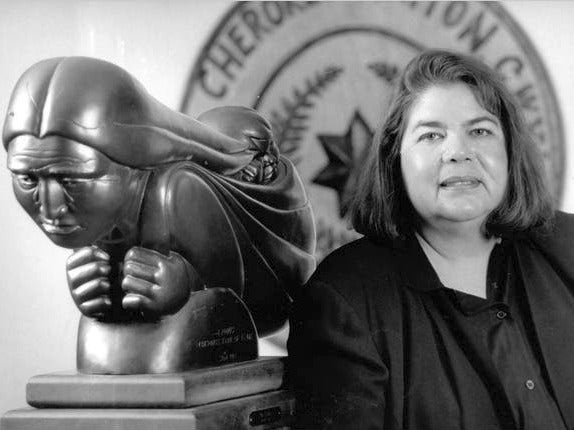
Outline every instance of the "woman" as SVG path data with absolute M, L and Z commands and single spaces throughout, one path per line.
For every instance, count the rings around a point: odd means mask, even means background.
M 442 51 L 426 51 L 407 65 L 388 116 L 378 133 L 348 211 L 353 227 L 366 236 L 336 251 L 324 260 L 296 301 L 289 342 L 289 377 L 297 395 L 300 424 L 311 428 L 363 429 L 562 429 L 574 427 L 574 293 L 574 217 L 553 211 L 551 199 L 546 189 L 541 162 L 514 101 L 493 72 L 473 58 Z

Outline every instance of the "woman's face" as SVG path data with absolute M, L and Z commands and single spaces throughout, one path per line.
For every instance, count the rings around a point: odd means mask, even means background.
M 508 161 L 504 135 L 500 121 L 479 104 L 470 88 L 462 83 L 431 86 L 422 93 L 412 105 L 401 144 L 401 166 L 404 183 L 411 202 L 421 219 L 423 226 L 452 225 L 451 223 L 471 223 L 480 227 L 486 218 L 500 203 L 504 196 L 507 184 Z

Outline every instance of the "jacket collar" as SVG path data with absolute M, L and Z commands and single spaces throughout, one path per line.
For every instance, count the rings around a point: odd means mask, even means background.
M 494 293 L 488 289 L 489 299 L 477 298 L 471 295 L 449 289 L 443 285 L 414 234 L 410 237 L 394 243 L 394 252 L 397 257 L 403 282 L 408 288 L 421 292 L 431 292 L 441 290 L 450 292 L 458 306 L 464 314 L 470 315 L 494 304 L 501 305 L 507 305 L 510 279 L 510 273 L 513 269 L 506 266 L 510 263 L 509 257 L 511 245 L 511 241 L 505 240 L 493 250 L 489 267 L 488 280 L 497 282 L 501 288 Z M 487 289 L 491 288 L 490 284 Z
M 414 290 L 422 292 L 429 292 L 439 290 L 445 288 L 441 282 L 415 236 L 413 231 L 406 238 L 396 239 L 392 242 L 393 253 L 396 256 L 403 282 L 406 286 Z

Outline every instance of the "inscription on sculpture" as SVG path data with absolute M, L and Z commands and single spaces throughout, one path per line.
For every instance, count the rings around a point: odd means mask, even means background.
M 253 334 L 245 332 L 243 333 L 236 333 L 236 327 L 230 327 L 219 330 L 213 334 L 213 337 L 207 339 L 197 340 L 197 348 L 204 348 L 223 345 L 236 343 L 243 341 L 249 341 L 253 340 Z

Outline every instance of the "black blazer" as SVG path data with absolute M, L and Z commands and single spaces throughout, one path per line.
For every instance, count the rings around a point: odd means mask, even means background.
M 429 317 L 425 303 L 427 291 L 439 279 L 415 240 L 380 245 L 363 238 L 339 249 L 324 260 L 295 302 L 289 341 L 288 379 L 297 396 L 300 424 L 309 428 L 366 429 L 474 429 L 479 430 L 500 428 L 496 400 L 457 338 L 439 318 Z M 574 428 L 574 216 L 558 212 L 550 233 L 525 236 L 513 241 L 518 268 L 523 284 L 550 385 L 567 428 Z

